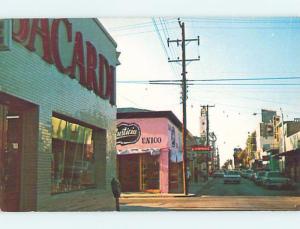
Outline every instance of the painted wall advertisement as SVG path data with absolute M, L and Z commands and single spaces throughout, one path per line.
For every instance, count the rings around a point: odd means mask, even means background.
M 168 124 L 168 132 L 169 142 L 170 154 L 170 158 L 172 162 L 178 162 L 182 161 L 181 144 L 181 133 L 175 125 L 170 122 Z
M 178 162 L 182 160 L 180 139 L 181 135 L 176 126 L 171 123 L 168 119 L 164 118 L 160 118 L 150 119 L 145 118 L 143 119 L 119 119 L 117 122 L 117 134 L 116 138 L 117 142 L 117 150 L 119 154 L 134 153 L 139 153 L 148 152 L 159 153 L 160 150 L 170 150 L 171 154 L 171 161 Z
M 117 122 L 117 137 L 116 135 L 117 143 L 117 147 L 118 153 L 141 153 L 144 151 L 158 151 L 158 153 L 160 149 L 168 148 L 168 134 L 167 130 L 168 126 L 168 120 L 164 118 L 147 119 L 119 119 Z

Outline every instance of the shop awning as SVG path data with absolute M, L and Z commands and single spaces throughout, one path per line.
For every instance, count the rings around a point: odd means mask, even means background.
M 300 154 L 300 148 L 298 148 L 296 149 L 284 152 L 277 154 L 280 156 L 287 156 L 296 154 Z
M 117 153 L 118 155 L 122 155 L 135 154 L 145 154 L 150 153 L 150 155 L 159 155 L 160 153 L 160 149 L 158 148 L 149 148 L 145 149 L 134 149 L 118 150 Z

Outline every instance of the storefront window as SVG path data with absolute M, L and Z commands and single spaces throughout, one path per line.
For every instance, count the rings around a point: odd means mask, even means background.
M 95 186 L 95 171 L 94 166 L 95 162 L 94 155 L 93 129 L 85 127 L 84 126 L 54 117 L 52 117 L 52 156 L 53 154 L 52 163 L 52 193 L 59 193 L 89 188 Z

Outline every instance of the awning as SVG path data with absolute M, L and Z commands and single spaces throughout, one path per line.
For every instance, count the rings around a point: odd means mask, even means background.
M 280 156 L 294 156 L 296 154 L 300 154 L 300 148 L 298 148 L 296 149 L 284 152 L 277 154 Z
M 160 149 L 158 148 L 149 148 L 145 149 L 131 149 L 121 150 L 117 150 L 117 154 L 120 155 L 137 154 L 145 154 L 150 153 L 150 155 L 159 155 L 160 153 Z

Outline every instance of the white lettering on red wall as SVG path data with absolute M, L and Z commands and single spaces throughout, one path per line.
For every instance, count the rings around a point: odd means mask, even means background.
M 49 25 L 49 19 L 14 19 L 19 21 L 19 27 L 17 31 L 13 30 L 13 39 L 23 45 L 29 50 L 33 52 L 36 52 L 35 41 L 37 36 L 41 37 L 43 53 L 42 59 L 50 64 L 54 64 L 61 73 L 69 75 L 70 78 L 75 78 L 77 68 L 79 70 L 78 79 L 80 84 L 89 90 L 93 90 L 94 93 L 103 99 L 109 100 L 110 104 L 114 105 L 116 104 L 115 91 L 116 90 L 115 83 L 115 67 L 110 65 L 105 57 L 101 53 L 97 53 L 95 46 L 89 41 L 84 41 L 84 37 L 80 31 L 76 31 L 75 36 L 72 38 L 72 25 L 68 19 L 55 19 L 51 21 L 51 25 Z M 67 66 L 63 66 L 59 49 L 59 26 L 63 26 L 67 34 L 67 42 L 73 44 L 73 50 L 72 57 L 69 64 Z M 86 52 L 86 58 L 84 55 Z

